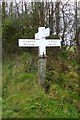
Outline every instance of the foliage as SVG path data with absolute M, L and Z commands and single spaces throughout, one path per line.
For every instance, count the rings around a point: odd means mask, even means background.
M 26 16 L 25 12 L 22 17 L 18 18 L 9 18 L 3 19 L 2 24 L 2 31 L 3 39 L 2 37 L 3 45 L 3 57 L 6 57 L 6 54 L 9 55 L 17 52 L 18 54 L 18 39 L 21 38 L 34 38 L 34 34 L 37 32 L 37 28 L 33 27 L 30 26 L 31 21 L 33 21 L 30 15 L 27 14 Z M 25 49 L 20 50 L 22 51 Z
M 18 32 L 19 27 L 18 26 L 18 20 L 16 19 L 17 20 L 12 19 L 8 19 L 7 17 L 7 19 L 3 21 L 2 36 L 3 34 L 3 48 L 4 52 L 9 53 L 14 53 L 17 46 Z M 13 47 L 14 45 L 14 49 Z

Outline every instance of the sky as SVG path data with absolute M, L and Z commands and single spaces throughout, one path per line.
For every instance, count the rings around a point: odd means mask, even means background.
M 28 1 L 32 1 L 30 0 L 16 0 L 17 2 Z M 61 0 L 62 1 L 66 3 L 68 0 Z M 56 0 L 48 0 L 50 1 L 56 2 Z M 74 2 L 76 0 L 71 0 L 69 1 Z M 40 0 L 32 0 L 38 2 Z M 77 2 L 80 1 L 80 0 L 77 0 Z M 47 1 L 47 0 L 43 0 L 45 1 Z M 61 1 L 59 0 L 57 0 L 59 1 Z M 42 1 L 42 0 L 41 0 L 41 1 Z
M 32 1 L 30 0 L 16 0 L 17 2 L 28 1 Z M 62 1 L 66 3 L 68 0 L 61 0 Z M 56 2 L 56 0 L 49 0 L 48 1 L 50 1 Z M 77 1 L 75 0 L 69 0 L 72 2 Z M 38 2 L 39 0 L 32 0 Z M 77 0 L 78 3 L 80 0 Z M 46 0 L 43 1 L 47 1 L 48 0 Z M 42 0 L 40 0 L 41 2 Z M 59 1 L 61 1 L 59 0 L 57 0 Z
M 15 0 L 0 0 L 0 2 L 5 1 L 5 2 L 15 2 Z M 16 0 L 16 2 L 22 2 L 23 1 L 24 2 L 25 1 L 31 2 L 32 0 Z M 61 1 L 63 1 L 65 4 L 68 0 L 61 0 Z M 48 0 L 48 1 L 53 1 L 53 2 L 56 2 L 56 0 Z M 33 1 L 38 2 L 39 0 L 33 0 Z M 76 1 L 76 0 L 70 0 L 72 2 Z M 78 3 L 80 0 L 77 0 Z M 46 2 L 47 0 L 44 0 Z M 59 2 L 60 0 L 58 0 Z M 41 1 L 41 0 L 40 0 Z

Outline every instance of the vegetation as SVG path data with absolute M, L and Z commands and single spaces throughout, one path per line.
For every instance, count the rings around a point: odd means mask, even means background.
M 60 53 L 57 57 L 57 59 L 54 57 L 50 58 L 52 59 L 47 59 L 47 72 L 48 70 L 46 81 L 49 86 L 46 93 L 40 89 L 40 87 L 38 84 L 37 62 L 36 59 L 37 59 L 35 55 L 32 55 L 29 53 L 24 52 L 22 55 L 15 55 L 11 57 L 4 61 L 3 66 L 3 112 L 3 118 L 49 118 L 78 118 L 79 114 L 78 112 L 79 106 L 78 99 L 79 101 L 78 90 L 78 79 L 79 77 L 77 73 L 78 64 L 77 63 L 75 54 L 73 52 L 65 51 L 64 53 L 62 49 Z M 52 63 L 48 65 L 48 62 L 50 62 Z

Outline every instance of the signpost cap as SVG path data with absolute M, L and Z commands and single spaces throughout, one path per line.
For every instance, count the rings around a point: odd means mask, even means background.
M 40 32 L 46 28 L 44 27 L 39 27 L 38 30 Z

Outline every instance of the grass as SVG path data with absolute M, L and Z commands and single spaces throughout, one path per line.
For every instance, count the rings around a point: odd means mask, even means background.
M 0 111 L 2 111 L 2 64 L 0 60 Z M 0 112 L 0 119 L 2 116 L 2 112 Z
M 62 72 L 59 66 L 56 70 L 56 66 L 58 66 L 60 65 L 55 62 L 55 66 L 53 65 L 55 68 L 55 77 L 56 75 L 55 81 L 53 81 L 54 77 L 54 74 L 51 73 L 51 77 L 50 75 L 51 80 L 49 81 L 48 79 L 48 83 L 50 86 L 48 92 L 46 93 L 42 90 L 41 89 L 37 81 L 38 81 L 37 64 L 36 57 L 34 57 L 28 53 L 25 53 L 24 51 L 23 55 L 13 57 L 15 58 L 10 58 L 3 63 L 3 83 L 2 87 L 3 93 L 3 105 L 2 114 L 3 118 L 78 118 L 79 115 L 78 110 L 78 102 L 79 98 L 77 93 L 78 89 L 78 76 L 76 70 L 77 64 L 73 59 L 72 63 L 70 60 L 67 60 L 65 58 L 66 55 L 61 54 L 59 59 L 65 61 L 65 65 L 66 63 L 66 61 L 68 61 L 67 65 L 67 67 L 68 65 L 70 70 L 64 73 Z M 62 80 L 61 85 L 59 80 Z M 70 65 L 71 67 L 73 69 L 70 69 Z M 60 70 L 60 74 L 59 72 Z

